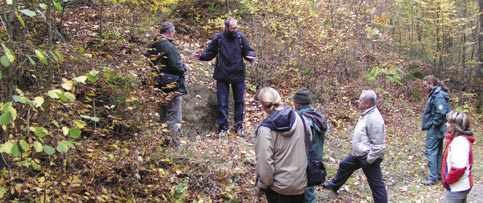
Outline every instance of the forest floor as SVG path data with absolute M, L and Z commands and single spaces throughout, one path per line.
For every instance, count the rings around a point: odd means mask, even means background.
M 255 93 L 247 89 L 245 96 L 245 118 L 244 123 L 245 137 L 239 137 L 232 133 L 224 138 L 218 138 L 215 131 L 205 135 L 185 135 L 182 139 L 183 144 L 180 149 L 166 148 L 162 149 L 164 155 L 176 159 L 192 164 L 197 167 L 186 167 L 187 171 L 182 169 L 176 171 L 177 177 L 189 176 L 183 194 L 176 197 L 182 200 L 198 200 L 202 202 L 210 202 L 216 196 L 215 201 L 228 202 L 264 202 L 265 198 L 258 199 L 253 196 L 255 181 L 255 158 L 254 145 L 255 139 L 253 133 L 257 126 L 266 116 L 255 100 Z M 440 184 L 432 186 L 425 186 L 420 183 L 427 175 L 427 162 L 424 154 L 426 133 L 421 131 L 421 116 L 425 103 L 424 99 L 418 100 L 413 98 L 395 97 L 390 90 L 378 90 L 378 105 L 384 117 L 387 129 L 385 158 L 381 165 L 390 202 L 410 202 L 427 203 L 440 202 L 446 192 Z M 358 114 L 355 101 L 359 95 L 351 95 L 346 92 L 339 92 L 336 97 L 331 98 L 321 103 L 317 101 L 312 104 L 326 115 L 330 125 L 330 131 L 326 139 L 324 149 L 324 157 L 329 179 L 335 175 L 339 163 L 351 150 L 351 135 L 358 118 Z M 358 169 L 339 191 L 339 195 L 335 195 L 329 191 L 316 187 L 319 202 L 372 202 L 372 195 L 363 172 Z M 480 202 L 483 188 L 483 163 L 483 144 L 479 137 L 482 131 L 479 117 L 472 113 L 472 130 L 477 139 L 474 145 L 474 162 L 473 175 L 476 186 L 469 196 L 469 202 Z M 290 105 L 292 101 L 288 98 L 299 88 L 294 84 L 281 84 L 272 87 L 280 91 L 284 105 Z M 188 78 L 213 82 L 209 73 L 203 76 L 197 75 L 195 70 L 190 70 Z M 414 88 L 423 96 L 426 92 L 422 87 L 416 84 Z M 195 68 L 192 61 L 184 57 L 189 68 Z M 343 89 L 358 88 L 353 84 L 348 84 Z M 180 43 L 179 50 L 187 50 L 186 45 Z M 197 123 L 185 123 L 186 128 Z M 247 87 L 255 86 L 247 81 Z M 186 99 L 198 95 L 186 95 Z M 205 70 L 212 71 L 208 64 Z M 186 56 L 190 53 L 186 52 L 181 54 Z M 233 115 L 230 111 L 230 122 Z M 207 88 L 214 85 L 206 84 Z M 248 64 L 247 69 L 252 68 Z
M 1 170 L 0 201 L 11 202 L 219 202 L 266 202 L 265 198 L 254 197 L 255 171 L 254 129 L 266 116 L 254 100 L 257 84 L 251 84 L 247 77 L 245 100 L 245 137 L 240 137 L 231 132 L 224 138 L 218 138 L 216 132 L 197 134 L 184 134 L 181 138 L 181 148 L 170 147 L 168 143 L 169 137 L 166 123 L 162 124 L 151 118 L 156 105 L 141 96 L 147 87 L 142 85 L 143 79 L 134 69 L 150 68 L 142 55 L 146 49 L 146 44 L 159 30 L 159 18 L 149 15 L 151 19 L 135 22 L 119 17 L 118 21 L 104 26 L 109 27 L 104 38 L 96 37 L 97 26 L 92 26 L 97 11 L 82 7 L 70 10 L 67 30 L 71 39 L 72 53 L 82 52 L 83 57 L 90 58 L 89 63 L 74 61 L 78 54 L 66 57 L 72 67 L 87 67 L 65 71 L 77 76 L 81 72 L 88 72 L 93 66 L 106 75 L 98 79 L 113 79 L 117 89 L 110 86 L 101 91 L 100 86 L 82 85 L 86 89 L 103 95 L 112 93 L 113 89 L 123 91 L 126 95 L 125 109 L 119 105 L 119 111 L 114 111 L 113 99 L 105 101 L 105 105 L 93 100 L 94 114 L 96 105 L 107 112 L 105 119 L 131 127 L 128 121 L 139 119 L 139 132 L 123 135 L 115 134 L 113 129 L 99 129 L 76 140 L 76 148 L 72 147 L 68 154 L 49 155 L 38 153 L 31 157 L 41 165 L 38 170 L 19 165 L 20 158 L 30 158 L 27 153 L 9 160 L 9 166 Z M 420 184 L 427 174 L 426 160 L 424 153 L 426 134 L 420 130 L 420 121 L 425 101 L 395 91 L 388 85 L 384 87 L 371 84 L 378 94 L 378 106 L 385 119 L 387 131 L 385 160 L 381 164 L 390 202 L 409 202 L 426 203 L 439 202 L 446 191 L 439 185 L 427 187 Z M 348 76 L 347 81 L 337 81 L 325 88 L 324 102 L 315 101 L 313 105 L 326 114 L 331 129 L 325 141 L 324 162 L 330 179 L 335 175 L 339 163 L 351 150 L 351 134 L 358 118 L 355 100 L 367 81 L 361 76 Z M 180 33 L 174 42 L 188 68 L 187 75 L 188 88 L 202 84 L 205 88 L 214 87 L 211 75 L 213 69 L 210 64 L 191 61 L 189 57 L 194 50 L 205 47 L 205 43 Z M 319 202 L 372 202 L 371 192 L 363 173 L 359 169 L 352 176 L 336 195 L 317 186 Z M 473 174 L 475 186 L 469 197 L 469 202 L 483 202 L 483 152 L 481 116 L 471 111 L 472 130 L 477 139 L 473 146 L 474 162 Z M 288 72 L 273 81 L 285 81 L 293 84 L 281 84 L 273 82 L 275 89 L 279 90 L 285 105 L 290 105 L 289 96 L 299 88 L 302 80 Z M 414 83 L 400 85 L 395 88 L 413 89 L 421 95 L 426 95 L 421 85 L 413 85 L 420 81 L 410 81 Z M 81 110 L 74 108 L 65 111 L 91 112 L 90 102 Z M 186 129 L 208 121 L 200 120 L 182 125 Z M 116 117 L 132 111 L 143 115 L 138 117 Z M 103 64 L 116 74 L 110 75 L 96 64 Z M 334 75 L 323 75 L 320 80 L 336 80 Z M 188 94 L 185 99 L 207 96 Z M 130 92 L 127 87 L 131 82 L 136 84 Z M 253 71 L 253 66 L 247 65 L 248 72 Z M 117 18 L 116 12 L 112 12 L 111 18 Z M 159 95 L 143 95 L 147 97 L 155 97 Z M 134 107 L 133 103 L 144 105 Z M 138 17 L 133 13 L 133 20 Z M 262 70 L 267 72 L 275 70 Z
M 423 108 L 424 101 L 413 103 L 393 102 L 394 106 L 388 107 L 383 105 L 382 112 L 387 124 L 386 150 L 385 159 L 381 164 L 390 202 L 440 202 L 444 196 L 445 191 L 440 184 L 433 186 L 425 186 L 420 183 L 427 175 L 426 159 L 424 155 L 425 133 L 420 130 L 420 114 Z M 172 153 L 178 156 L 185 156 L 194 161 L 209 165 L 203 165 L 210 168 L 204 178 L 210 180 L 210 174 L 218 174 L 219 181 L 225 178 L 227 185 L 218 185 L 219 191 L 226 190 L 220 194 L 226 194 L 229 202 L 247 202 L 264 201 L 264 198 L 258 200 L 252 195 L 255 181 L 254 167 L 255 163 L 254 145 L 255 140 L 253 133 L 257 125 L 265 116 L 261 109 L 255 105 L 253 101 L 254 95 L 249 92 L 246 94 L 245 137 L 239 137 L 231 133 L 226 138 L 218 139 L 215 132 L 207 135 L 195 138 L 183 138 L 184 146 L 177 150 L 173 149 Z M 313 104 L 329 115 L 328 119 L 331 124 L 331 129 L 326 140 L 324 160 L 328 173 L 328 179 L 332 178 L 335 174 L 340 160 L 350 152 L 351 131 L 357 121 L 358 115 L 354 105 L 340 105 L 328 101 L 328 105 Z M 357 170 L 339 191 L 339 195 L 336 195 L 317 186 L 317 195 L 320 202 L 372 202 L 371 191 L 361 170 Z M 481 202 L 483 191 L 483 165 L 478 163 L 483 163 L 483 145 L 479 138 L 481 131 L 478 120 L 473 120 L 472 124 L 474 135 L 478 138 L 473 147 L 474 153 L 474 163 L 473 175 L 475 182 L 475 187 L 469 196 L 469 202 Z M 281 89 L 281 93 L 286 105 L 290 104 L 288 97 L 294 90 Z M 341 121 L 342 112 L 346 112 L 346 120 Z

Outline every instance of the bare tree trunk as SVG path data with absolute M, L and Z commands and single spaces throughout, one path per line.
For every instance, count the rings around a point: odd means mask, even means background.
M 53 46 L 53 42 L 52 23 L 52 9 L 53 5 L 52 0 L 51 0 L 49 1 L 48 2 L 48 6 L 46 15 L 48 39 L 48 49 L 51 50 Z M 45 109 L 41 112 L 40 117 L 40 125 L 42 126 L 46 126 L 49 122 L 49 118 L 48 120 L 50 109 L 50 101 L 49 97 L 46 97 L 43 107 Z M 50 90 L 52 86 L 53 74 L 53 65 L 50 59 L 48 61 L 47 77 L 46 86 L 46 90 Z
M 468 71 L 466 65 L 466 26 L 467 28 L 466 23 L 463 26 L 463 34 L 462 38 L 463 43 L 461 43 L 463 47 L 462 48 L 462 56 L 461 63 L 462 63 L 461 80 L 459 81 L 465 81 L 466 73 Z M 466 0 L 463 0 L 464 6 L 463 14 L 463 18 L 466 18 L 467 12 L 467 7 Z M 463 84 L 463 86 L 461 90 L 463 90 L 465 86 L 471 86 L 471 80 L 467 80 L 467 84 Z M 458 105 L 462 105 L 465 101 L 465 99 L 461 99 L 459 100 L 460 104 Z
M 330 14 L 331 23 L 332 27 L 332 29 L 335 29 L 335 24 L 334 20 L 333 11 L 330 5 L 331 4 L 331 0 L 328 0 L 327 6 Z
M 8 5 L 5 0 L 2 7 L 2 21 L 4 21 L 6 28 L 8 37 L 10 41 L 14 41 L 14 27 L 13 22 L 15 18 L 15 13 L 18 5 L 18 1 L 17 0 L 13 0 L 9 10 L 11 12 L 7 14 L 7 7 Z M 12 99 L 14 88 L 15 90 L 14 83 L 14 74 L 15 66 L 13 63 L 7 68 L 6 73 L 6 78 L 5 76 L 6 85 L 5 100 L 7 101 L 11 101 Z M 8 42 L 7 45 L 8 47 Z
M 476 70 L 476 78 L 480 78 L 482 77 L 481 72 L 482 67 L 483 69 L 483 30 L 482 32 L 483 24 L 483 0 L 479 0 L 479 31 L 478 50 L 478 54 L 479 62 L 478 67 Z M 478 108 L 478 113 L 481 113 L 481 106 L 483 102 L 483 88 L 480 87 L 479 89 L 478 96 L 478 103 L 477 110 Z M 482 84 L 480 80 L 480 84 L 476 84 L 478 85 Z
M 103 29 L 103 18 L 104 0 L 101 0 L 100 12 L 99 16 L 100 14 L 100 18 L 99 22 L 100 20 L 99 25 L 100 23 L 99 30 L 99 35 L 102 39 L 103 35 L 102 33 Z
M 228 14 L 230 12 L 229 1 L 230 0 L 225 0 L 227 10 Z

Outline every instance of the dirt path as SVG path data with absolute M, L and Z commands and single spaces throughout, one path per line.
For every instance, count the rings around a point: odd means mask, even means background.
M 475 203 L 482 203 L 483 201 L 483 181 L 479 181 L 474 183 L 475 186 L 474 187 L 469 194 L 468 198 L 468 202 Z

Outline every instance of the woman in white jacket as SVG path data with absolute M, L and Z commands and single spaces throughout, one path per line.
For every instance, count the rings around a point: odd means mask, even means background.
M 475 140 L 475 138 L 469 130 L 470 124 L 468 117 L 465 113 L 453 111 L 447 114 L 447 121 L 446 125 L 447 129 L 446 138 L 447 142 L 443 157 L 443 161 L 441 169 L 443 187 L 447 190 L 444 198 L 442 202 L 445 203 L 467 203 L 467 196 L 473 186 L 472 169 L 473 163 L 472 144 Z

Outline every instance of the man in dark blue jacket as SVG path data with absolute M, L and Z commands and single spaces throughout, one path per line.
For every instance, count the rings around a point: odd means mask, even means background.
M 244 93 L 245 89 L 245 81 L 246 69 L 243 59 L 247 60 L 251 63 L 256 63 L 258 60 L 253 50 L 249 45 L 247 40 L 243 34 L 238 31 L 237 22 L 232 18 L 230 18 L 225 21 L 225 27 L 224 31 L 215 35 L 212 39 L 207 49 L 203 52 L 198 52 L 194 53 L 193 58 L 204 61 L 209 61 L 216 57 L 217 59 L 213 77 L 216 81 L 218 108 L 218 112 L 217 121 L 219 125 L 219 136 L 222 137 L 226 135 L 228 128 L 228 108 L 229 86 L 231 86 L 234 96 L 234 101 L 235 111 L 234 116 L 235 124 L 234 128 L 239 136 L 243 136 Z
M 424 185 L 428 186 L 437 184 L 441 178 L 440 170 L 441 168 L 443 144 L 443 139 L 446 132 L 446 114 L 451 110 L 449 102 L 450 97 L 447 90 L 439 84 L 436 78 L 432 75 L 428 75 L 423 80 L 423 85 L 429 92 L 428 98 L 422 119 L 422 131 L 427 130 L 427 134 L 425 154 L 428 160 L 429 175 L 423 182 Z

